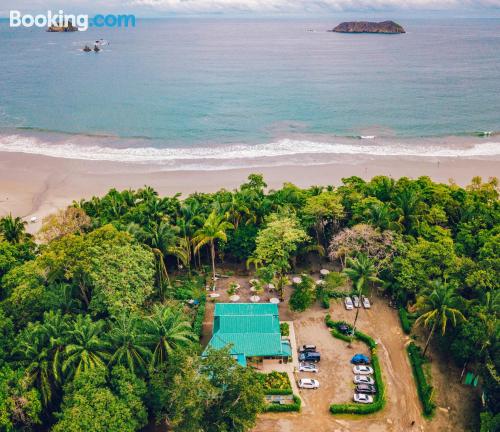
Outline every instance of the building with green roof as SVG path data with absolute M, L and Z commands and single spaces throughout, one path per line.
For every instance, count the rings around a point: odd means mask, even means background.
M 258 361 L 265 359 L 277 359 L 286 362 L 291 355 L 291 350 L 289 341 L 281 339 L 280 326 L 278 308 L 276 304 L 230 303 L 217 303 L 215 306 L 213 328 L 213 335 L 207 347 L 218 349 L 230 346 L 230 352 L 241 365 L 246 366 L 247 360 Z

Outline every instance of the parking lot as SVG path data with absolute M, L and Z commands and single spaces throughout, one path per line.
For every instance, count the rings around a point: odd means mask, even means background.
M 279 314 L 288 321 L 293 319 L 298 346 L 305 344 L 315 344 L 321 355 L 321 360 L 318 365 L 320 370 L 317 374 L 298 374 L 298 378 L 305 377 L 318 379 L 321 387 L 317 390 L 304 389 L 299 392 L 304 402 L 302 412 L 298 414 L 262 415 L 254 432 L 286 432 L 323 431 L 342 432 L 363 430 L 372 432 L 385 431 L 427 430 L 432 431 L 448 430 L 433 422 L 432 427 L 422 418 L 413 377 L 405 351 L 406 336 L 401 331 L 396 312 L 381 302 L 375 302 L 370 310 L 360 309 L 359 320 L 359 328 L 379 341 L 379 355 L 387 390 L 388 402 L 386 408 L 381 412 L 367 416 L 333 416 L 329 411 L 329 406 L 333 403 L 351 402 L 354 392 L 353 376 L 351 358 L 356 353 L 369 354 L 369 349 L 365 344 L 355 341 L 350 349 L 345 342 L 332 337 L 324 322 L 325 310 L 317 306 L 303 313 L 293 314 L 283 307 Z M 342 303 L 332 303 L 330 310 L 333 319 L 352 322 L 356 310 L 346 311 Z M 413 420 L 415 425 L 411 426 Z

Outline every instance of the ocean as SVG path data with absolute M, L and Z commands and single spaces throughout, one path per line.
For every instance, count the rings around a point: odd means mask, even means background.
M 75 33 L 49 33 L 39 29 L 9 29 L 7 21 L 0 21 L 0 151 L 13 151 L 79 159 L 153 163 L 167 169 L 212 169 L 292 163 L 317 164 L 330 162 L 340 155 L 487 158 L 500 155 L 500 19 L 398 19 L 408 33 L 401 35 L 341 34 L 326 32 L 342 20 L 332 18 L 294 19 L 182 18 L 138 20 L 135 28 L 97 29 Z M 100 53 L 83 53 L 82 47 L 102 38 L 106 43 Z

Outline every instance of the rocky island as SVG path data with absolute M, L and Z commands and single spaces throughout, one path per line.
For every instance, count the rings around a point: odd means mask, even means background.
M 375 22 L 353 21 L 355 22 L 344 22 L 335 27 L 331 32 L 348 33 L 372 33 L 393 34 L 406 33 L 403 27 L 393 21 Z

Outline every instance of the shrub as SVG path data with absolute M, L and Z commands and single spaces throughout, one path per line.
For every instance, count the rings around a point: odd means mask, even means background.
M 193 323 L 193 331 L 200 339 L 202 335 L 203 325 L 205 314 L 206 302 L 206 298 L 204 295 L 200 300 Z
M 408 313 L 405 308 L 400 307 L 399 310 L 399 315 L 402 327 L 403 330 L 405 334 L 410 334 L 411 332 L 412 325 L 408 317 Z
M 293 398 L 293 403 L 291 404 L 286 404 L 268 403 L 263 411 L 267 412 L 296 412 L 300 411 L 301 407 L 301 400 L 298 396 L 294 395 Z
M 354 403 L 338 404 L 333 404 L 329 407 L 332 414 L 368 414 L 376 412 L 380 410 L 384 407 L 386 402 L 385 391 L 380 364 L 376 351 L 376 343 L 374 339 L 367 335 L 359 331 L 355 331 L 354 338 L 363 342 L 369 346 L 371 350 L 371 361 L 374 372 L 373 376 L 377 387 L 378 391 L 372 404 L 358 404 Z M 330 315 L 326 315 L 325 320 L 326 325 L 330 328 L 332 336 L 347 342 L 351 342 L 351 337 L 340 332 L 338 328 L 343 324 L 350 326 L 350 325 L 342 321 L 332 321 Z
M 261 380 L 263 387 L 265 391 L 270 390 L 274 391 L 279 390 L 290 390 L 290 393 L 275 393 L 271 392 L 266 394 L 291 394 L 291 385 L 290 380 L 286 372 L 278 372 L 274 371 L 268 374 L 260 374 L 259 379 Z
M 289 331 L 289 324 L 287 323 L 282 323 L 281 322 L 280 327 L 281 336 L 289 336 L 290 332 Z
M 435 410 L 436 406 L 432 400 L 433 387 L 428 383 L 423 368 L 423 364 L 427 361 L 422 355 L 420 348 L 412 342 L 407 346 L 407 350 L 412 368 L 417 387 L 418 394 L 423 407 L 424 416 L 428 417 L 432 416 Z

